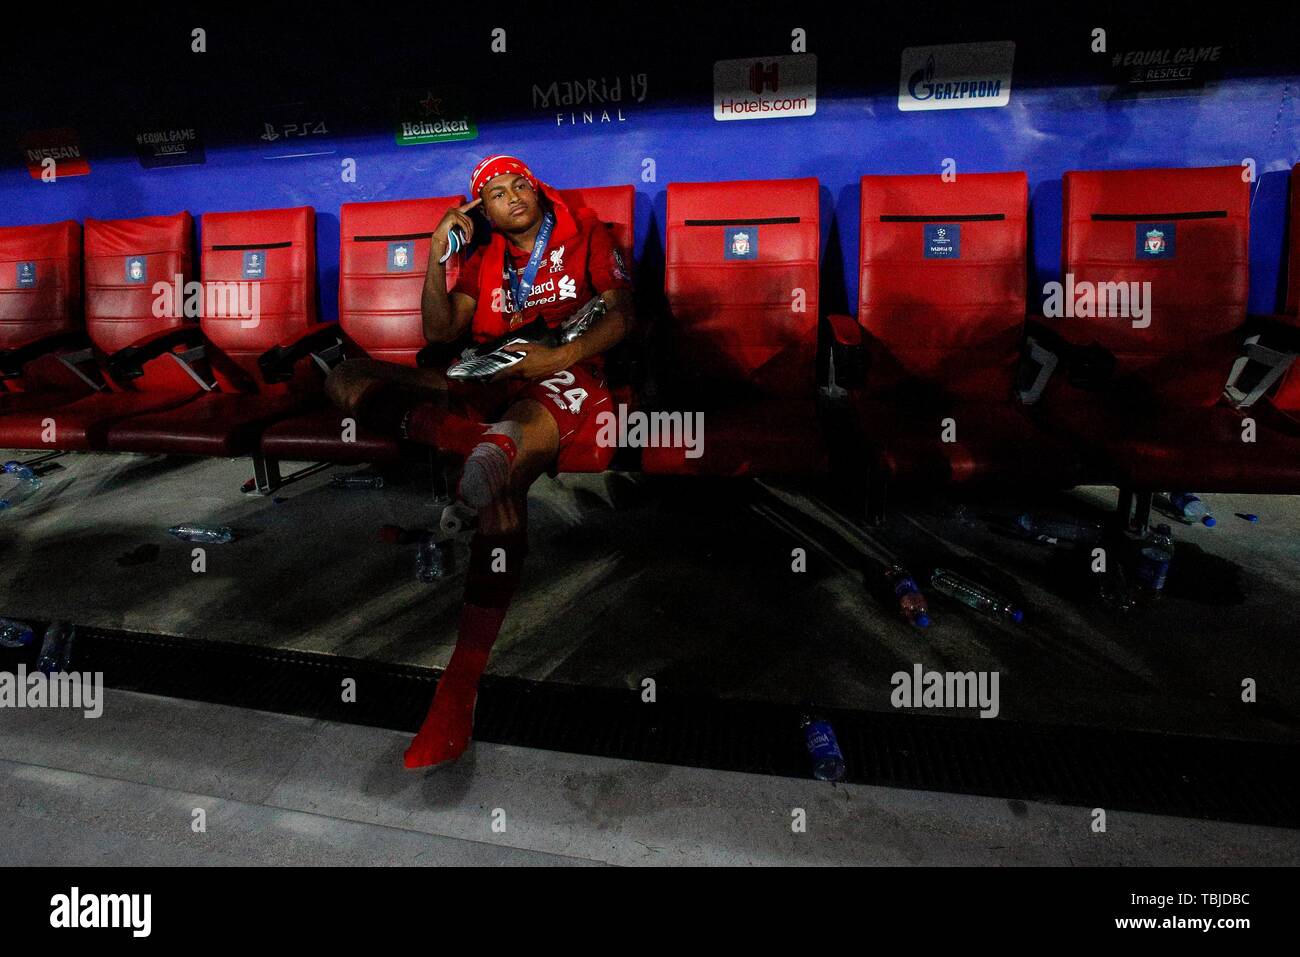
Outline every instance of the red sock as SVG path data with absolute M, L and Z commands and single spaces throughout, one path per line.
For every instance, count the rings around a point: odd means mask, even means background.
M 527 548 L 525 532 L 521 531 L 505 534 L 476 534 L 471 541 L 464 603 L 460 620 L 458 641 L 448 665 L 438 682 L 433 702 L 419 731 L 405 753 L 404 762 L 407 768 L 425 767 L 457 759 L 468 746 L 471 737 L 478 684 L 502 625 L 511 598 L 516 589 Z M 504 568 L 496 572 L 498 549 L 505 562 Z
M 407 768 L 425 767 L 456 759 L 466 750 L 471 737 L 478 685 L 506 613 L 506 608 L 487 608 L 466 604 L 462 611 L 459 637 L 449 664 L 437 684 L 435 696 L 420 730 L 405 752 L 404 763 Z

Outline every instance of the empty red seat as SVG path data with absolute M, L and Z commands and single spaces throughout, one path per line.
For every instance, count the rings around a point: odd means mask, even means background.
M 1043 397 L 1042 412 L 1055 430 L 1103 451 L 1122 485 L 1143 491 L 1191 488 L 1203 491 L 1300 491 L 1300 441 L 1258 422 L 1254 441 L 1244 441 L 1243 412 L 1224 404 L 1224 387 L 1247 330 L 1249 187 L 1238 166 L 1212 168 L 1069 172 L 1064 176 L 1063 269 L 1067 290 L 1072 283 L 1077 296 L 1117 283 L 1142 294 L 1149 308 L 1148 316 L 1110 316 L 1045 319 L 1046 324 L 1075 350 L 1088 346 L 1105 359 L 1106 373 L 1092 376 L 1091 388 L 1074 388 L 1055 380 Z
M 819 472 L 826 467 L 827 454 L 816 411 L 816 368 L 819 298 L 820 209 L 816 178 L 668 184 L 667 196 L 665 291 L 670 311 L 664 331 L 668 348 L 659 376 L 665 389 L 664 410 L 703 415 L 703 450 L 697 457 L 679 444 L 641 449 L 641 467 L 647 473 L 733 475 Z
M 1275 318 L 1279 321 L 1300 329 L 1300 163 L 1292 169 L 1290 180 L 1290 205 L 1289 232 L 1290 242 L 1284 315 Z M 1290 433 L 1300 433 L 1300 362 L 1292 361 L 1274 395 L 1266 398 L 1259 404 L 1271 423 Z M 1291 351 L 1295 351 L 1293 342 Z
M 59 405 L 88 394 L 94 388 L 58 359 L 61 353 L 86 344 L 81 298 L 81 227 L 77 222 L 67 221 L 54 224 L 0 228 L 0 413 Z
M 63 450 L 95 450 L 107 448 L 107 432 L 116 424 L 135 415 L 171 408 L 187 401 L 202 390 L 189 362 L 177 361 L 196 342 L 197 330 L 174 301 L 161 299 L 155 285 L 161 282 L 174 292 L 178 276 L 182 290 L 191 270 L 192 219 L 188 213 L 109 221 L 87 220 L 85 228 L 85 327 L 100 371 L 108 371 L 98 392 L 48 410 L 40 407 L 0 416 L 0 445 L 21 448 L 53 448 Z
M 421 315 L 421 297 L 428 260 L 430 235 L 448 207 L 466 202 L 462 196 L 344 204 L 340 213 L 339 319 L 336 331 L 323 325 L 307 338 L 297 339 L 309 352 L 317 341 L 329 347 L 338 341 L 326 335 L 332 331 L 343 334 L 343 352 L 415 367 L 418 353 L 425 347 Z M 261 452 L 270 459 L 328 461 L 344 463 L 389 461 L 400 458 L 401 450 L 395 436 L 370 433 L 358 424 L 350 442 L 342 441 L 344 415 L 323 396 L 307 410 L 267 427 L 261 439 Z M 448 282 L 454 282 L 456 258 L 449 261 Z M 279 345 L 287 350 L 296 344 L 288 340 Z
M 295 208 L 206 214 L 202 218 L 202 335 L 211 373 L 210 388 L 179 407 L 122 421 L 110 430 L 107 443 L 113 450 L 219 456 L 231 456 L 255 452 L 264 427 L 303 408 L 319 396 L 323 376 L 308 367 L 281 383 L 264 383 L 258 360 L 280 342 L 316 326 L 315 217 L 312 207 Z
M 1028 193 L 1025 173 L 965 173 L 948 182 L 938 175 L 870 175 L 862 177 L 858 329 L 846 328 L 847 319 L 832 316 L 832 329 L 843 346 L 859 341 L 861 382 L 849 382 L 861 428 L 888 480 L 931 485 L 1014 479 L 1064 485 L 1076 484 L 1081 468 L 1069 445 L 1038 429 L 1011 398 L 1025 320 L 1027 218 Z

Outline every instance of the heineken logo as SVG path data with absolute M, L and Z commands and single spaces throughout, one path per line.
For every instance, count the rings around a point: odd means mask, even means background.
M 477 139 L 477 126 L 467 110 L 457 104 L 456 98 L 446 91 L 422 88 L 399 95 L 395 129 L 395 140 L 398 145 L 420 145 L 432 143 Z

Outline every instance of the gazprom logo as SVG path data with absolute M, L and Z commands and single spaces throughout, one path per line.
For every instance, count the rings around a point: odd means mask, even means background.
M 905 111 L 1003 106 L 1009 103 L 1014 44 L 1011 40 L 989 43 L 953 44 L 933 47 L 908 48 L 903 51 L 900 78 L 899 109 Z

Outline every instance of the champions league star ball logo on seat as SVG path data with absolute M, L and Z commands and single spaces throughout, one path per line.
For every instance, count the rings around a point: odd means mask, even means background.
M 242 278 L 246 280 L 265 278 L 265 256 L 257 251 L 249 251 L 244 253 Z
M 16 267 L 17 275 L 17 284 L 18 288 L 31 288 L 36 286 L 37 282 L 36 262 L 18 262 Z

